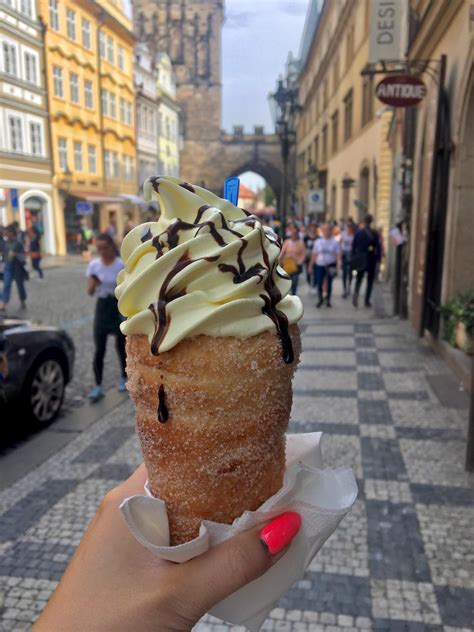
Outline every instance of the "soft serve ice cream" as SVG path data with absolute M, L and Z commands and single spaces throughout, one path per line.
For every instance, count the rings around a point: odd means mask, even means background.
M 303 308 L 299 297 L 289 295 L 291 284 L 289 277 L 279 265 L 280 241 L 271 229 L 262 225 L 258 218 L 205 190 L 171 177 L 150 177 L 144 184 L 144 197 L 150 201 L 155 194 L 160 202 L 161 214 L 159 221 L 138 225 L 124 239 L 121 252 L 125 267 L 119 276 L 119 284 L 116 291 L 120 311 L 127 319 L 122 325 L 123 334 L 146 334 L 155 355 L 173 348 L 183 339 L 199 335 L 247 337 L 272 329 L 280 336 L 285 362 L 291 363 L 294 357 L 287 326 L 297 322 L 302 316 Z
M 121 326 L 127 337 L 127 387 L 134 403 L 137 429 L 148 474 L 149 492 L 165 502 L 171 544 L 179 544 L 197 537 L 203 520 L 230 524 L 245 511 L 254 511 L 281 488 L 285 466 L 285 438 L 292 402 L 292 379 L 299 360 L 301 341 L 297 322 L 303 313 L 300 299 L 289 295 L 290 280 L 278 263 L 281 243 L 273 231 L 263 226 L 258 218 L 205 190 L 170 177 L 148 178 L 143 189 L 148 200 L 157 195 L 161 209 L 160 221 L 136 227 L 124 239 L 121 252 L 125 268 L 120 274 L 117 295 L 121 312 L 128 318 Z

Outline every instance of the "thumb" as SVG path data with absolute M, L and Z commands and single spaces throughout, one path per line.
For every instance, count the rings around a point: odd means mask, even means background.
M 211 549 L 204 554 L 176 567 L 177 572 L 181 571 L 180 585 L 184 594 L 191 600 L 196 620 L 223 599 L 262 575 L 285 554 L 301 526 L 301 516 L 294 512 L 286 512 L 274 519 L 262 529 L 261 527 L 244 532 Z

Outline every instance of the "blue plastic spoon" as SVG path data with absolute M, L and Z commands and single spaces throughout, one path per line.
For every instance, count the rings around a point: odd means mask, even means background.
M 223 197 L 236 206 L 238 201 L 240 182 L 239 178 L 235 177 L 230 177 L 225 180 L 224 185 L 224 193 Z

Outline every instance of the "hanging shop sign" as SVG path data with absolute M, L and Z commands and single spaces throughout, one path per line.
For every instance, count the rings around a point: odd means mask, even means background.
M 369 45 L 369 63 L 376 63 L 382 60 L 399 60 L 403 58 L 403 54 L 406 42 L 407 24 L 407 0 L 371 0 L 370 14 Z
M 375 93 L 379 100 L 385 104 L 394 107 L 408 107 L 416 105 L 425 98 L 427 91 L 426 87 L 422 80 L 412 75 L 392 75 L 385 78 L 379 82 L 376 88 Z

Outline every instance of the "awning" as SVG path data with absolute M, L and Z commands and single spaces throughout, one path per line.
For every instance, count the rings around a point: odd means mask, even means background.
M 147 207 L 149 204 L 141 197 L 135 195 L 129 194 L 121 194 L 120 197 L 134 204 L 141 206 Z
M 94 203 L 102 203 L 106 202 L 119 203 L 123 203 L 123 198 L 120 196 L 115 196 L 99 190 L 71 190 L 68 194 L 79 199 L 87 201 Z

